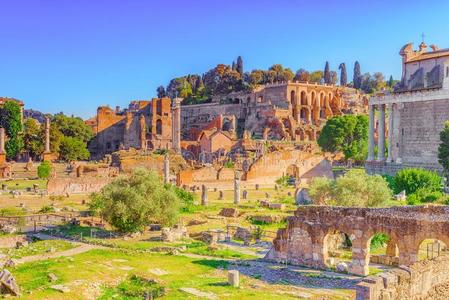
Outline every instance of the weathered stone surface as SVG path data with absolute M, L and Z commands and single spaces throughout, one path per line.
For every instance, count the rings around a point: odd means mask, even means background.
M 167 228 L 169 227 L 162 228 L 161 234 L 161 238 L 163 241 L 172 242 L 186 238 L 188 238 L 188 235 L 187 228 L 183 226 L 179 225 L 176 225 L 172 228 Z
M 203 298 L 211 300 L 217 300 L 218 298 L 215 294 L 211 292 L 207 292 L 201 291 L 195 288 L 180 288 L 180 292 L 181 291 L 199 298 Z
M 231 286 L 235 287 L 239 287 L 240 283 L 239 275 L 239 271 L 237 270 L 229 270 L 228 273 L 228 284 Z
M 6 269 L 3 269 L 0 273 L 0 283 L 1 289 L 0 289 L 2 294 L 9 294 L 15 296 L 19 296 L 20 294 L 19 286 L 17 284 L 15 279 L 11 273 Z
M 312 200 L 309 195 L 308 189 L 304 188 L 301 189 L 296 192 L 295 203 L 298 205 L 308 205 L 312 203 Z
M 220 211 L 219 215 L 225 217 L 235 218 L 238 217 L 239 214 L 238 209 L 234 208 L 224 208 Z

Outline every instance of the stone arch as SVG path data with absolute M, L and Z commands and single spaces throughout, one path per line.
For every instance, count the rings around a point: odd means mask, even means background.
M 347 254 L 347 250 L 352 252 L 352 245 L 350 245 L 352 233 L 344 229 L 336 228 L 329 228 L 323 238 L 322 245 L 322 262 L 324 266 L 328 267 L 332 267 L 336 265 L 337 261 L 341 259 L 339 256 L 340 252 L 344 250 Z
M 299 140 L 302 141 L 306 140 L 305 139 L 305 133 L 303 129 L 301 128 L 297 128 L 295 132 L 296 136 L 299 136 Z
M 310 106 L 312 106 L 315 100 L 316 96 L 315 90 L 314 92 L 313 90 L 310 94 L 311 96 L 309 100 L 308 98 L 308 103 L 306 103 Z
M 399 250 L 397 244 L 397 238 L 393 235 L 391 235 L 384 231 L 380 230 L 367 235 L 371 237 L 367 241 L 366 245 L 367 253 L 366 261 L 366 265 L 373 263 L 384 265 L 398 265 L 399 259 Z M 373 239 L 377 239 L 377 242 L 373 243 Z
M 449 238 L 445 237 L 437 237 L 433 236 L 429 238 L 421 239 L 416 249 L 415 247 L 416 255 L 416 260 L 418 261 L 436 258 L 437 256 L 449 254 L 448 250 L 449 244 Z
M 162 115 L 162 102 L 161 100 L 157 100 L 156 105 L 156 114 L 160 116 Z
M 301 99 L 301 105 L 306 105 L 307 107 L 308 103 L 308 99 L 306 91 L 301 91 L 300 97 Z
M 296 104 L 296 94 L 295 90 L 291 90 L 290 95 L 290 102 L 294 107 Z
M 156 134 L 158 135 L 162 135 L 162 122 L 159 118 L 156 122 Z

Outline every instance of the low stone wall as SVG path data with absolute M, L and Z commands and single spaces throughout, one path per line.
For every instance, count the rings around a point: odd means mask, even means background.
M 444 255 L 431 260 L 421 261 L 414 264 L 409 267 L 402 266 L 398 268 L 382 274 L 378 276 L 371 276 L 367 277 L 356 286 L 356 300 L 387 299 L 394 300 L 411 299 L 449 299 L 449 289 L 447 288 L 449 284 L 449 255 Z
M 398 163 L 390 162 L 392 163 L 382 162 L 373 161 L 371 162 L 366 162 L 365 169 L 368 174 L 375 174 L 395 176 L 400 170 L 410 168 L 416 168 L 427 169 L 435 171 L 439 173 L 443 172 L 441 165 L 437 164 L 425 164 L 413 163 L 415 164 L 407 163 Z
M 67 222 L 75 218 L 80 217 L 84 217 L 89 215 L 89 211 L 80 211 L 76 212 L 63 212 L 47 214 L 38 214 L 32 215 L 16 216 L 0 217 L 0 227 L 7 225 L 11 225 L 14 226 L 19 223 L 23 221 L 23 225 L 28 226 L 33 226 L 35 222 L 39 224 L 55 224 L 63 222 Z
M 47 191 L 49 195 L 59 195 L 82 194 L 89 194 L 93 192 L 98 192 L 106 185 L 113 180 L 113 178 L 103 177 L 78 177 L 76 178 L 53 178 L 48 180 L 47 187 Z
M 0 238 L 0 248 L 12 248 L 16 247 L 17 243 L 24 243 L 28 241 L 28 239 L 26 235 L 22 234 L 20 235 L 10 235 L 3 237 Z

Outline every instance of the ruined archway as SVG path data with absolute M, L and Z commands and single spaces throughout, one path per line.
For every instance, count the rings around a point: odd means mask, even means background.
M 371 236 L 366 245 L 369 253 L 366 264 L 377 264 L 387 266 L 398 266 L 399 262 L 399 252 L 397 244 L 396 239 L 391 237 L 389 234 L 382 232 L 377 232 Z
M 323 262 L 326 267 L 330 268 L 334 268 L 338 262 L 344 262 L 349 263 L 352 259 L 352 242 L 350 238 L 351 236 L 350 234 L 341 230 L 332 229 L 328 231 L 323 240 Z
M 299 167 L 296 165 L 291 165 L 287 167 L 286 172 L 285 174 L 290 177 L 296 179 L 300 178 L 299 177 Z
M 307 106 L 308 104 L 307 95 L 305 91 L 301 91 L 301 105 L 305 105 Z
M 156 122 L 156 134 L 161 135 L 162 133 L 162 122 L 159 118 Z
M 419 245 L 417 251 L 417 260 L 420 261 L 432 259 L 442 255 L 448 255 L 449 253 L 448 244 L 443 241 L 439 239 L 430 238 L 428 239 L 424 239 Z

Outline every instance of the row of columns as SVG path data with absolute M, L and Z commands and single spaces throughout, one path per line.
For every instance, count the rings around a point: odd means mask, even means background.
M 380 162 L 386 161 L 389 162 L 400 162 L 400 158 L 396 154 L 397 158 L 393 153 L 393 147 L 395 147 L 394 133 L 395 127 L 398 127 L 398 124 L 394 124 L 395 120 L 395 115 L 397 112 L 397 105 L 393 103 L 388 105 L 389 113 L 388 138 L 387 157 L 385 157 L 385 150 L 384 152 L 386 142 L 385 138 L 386 134 L 386 104 L 369 105 L 369 120 L 368 153 L 367 161 L 374 161 L 376 160 Z M 375 113 L 376 105 L 379 111 L 378 124 L 377 131 L 378 135 L 377 144 L 378 149 L 377 153 L 377 157 L 375 159 L 375 126 L 376 122 L 375 117 Z

